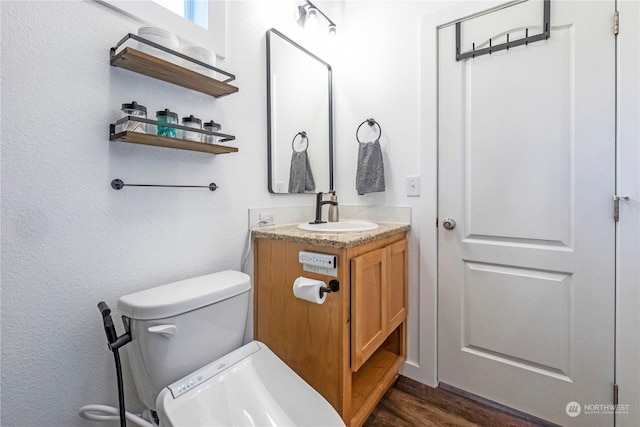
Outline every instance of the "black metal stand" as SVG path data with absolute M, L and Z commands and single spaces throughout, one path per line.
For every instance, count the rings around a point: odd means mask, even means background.
M 528 27 L 525 31 L 525 36 L 524 38 L 512 41 L 509 40 L 509 34 L 507 34 L 507 42 L 497 45 L 492 45 L 492 39 L 489 39 L 489 47 L 476 50 L 475 47 L 475 43 L 472 44 L 472 50 L 464 53 L 460 53 L 461 35 L 461 22 L 456 22 L 456 61 L 458 61 L 469 58 L 473 58 L 487 54 L 491 54 L 503 50 L 509 50 L 509 48 L 523 45 L 527 45 L 538 41 L 547 40 L 550 38 L 550 0 L 544 0 L 543 11 L 543 32 L 537 35 L 529 36 L 529 32 Z

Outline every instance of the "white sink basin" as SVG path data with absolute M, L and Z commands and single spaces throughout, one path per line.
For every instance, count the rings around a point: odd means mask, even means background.
M 338 222 L 329 222 L 317 224 L 311 224 L 307 222 L 299 224 L 297 228 L 307 231 L 342 233 L 376 230 L 380 225 L 369 221 L 359 220 L 341 220 Z

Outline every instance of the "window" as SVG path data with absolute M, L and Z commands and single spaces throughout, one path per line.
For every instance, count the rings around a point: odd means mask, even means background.
M 215 52 L 217 56 L 224 58 L 226 53 L 226 1 L 216 0 L 145 0 L 141 1 L 121 0 L 95 0 L 137 19 L 144 25 L 149 25 L 165 29 L 173 33 L 185 43 L 205 47 Z
M 156 3 L 178 15 L 196 24 L 205 29 L 208 29 L 208 1 L 204 0 L 152 0 Z

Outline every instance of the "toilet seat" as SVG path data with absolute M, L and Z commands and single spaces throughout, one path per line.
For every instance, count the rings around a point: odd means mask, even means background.
M 258 341 L 253 341 L 162 389 L 156 401 L 156 405 L 161 427 L 178 426 L 319 426 L 344 426 L 343 421 L 332 406 L 317 392 L 282 361 L 264 344 Z

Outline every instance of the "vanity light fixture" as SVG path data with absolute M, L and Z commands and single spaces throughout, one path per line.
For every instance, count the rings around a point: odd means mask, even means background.
M 311 7 L 310 7 L 307 12 L 307 21 L 310 22 L 315 19 L 317 19 L 317 11 L 315 8 Z
M 328 31 L 329 35 L 336 35 L 336 24 L 321 10 L 309 0 L 300 0 L 298 3 L 296 17 L 298 24 L 302 27 L 306 26 L 319 21 L 318 15 L 322 15 L 328 23 Z

